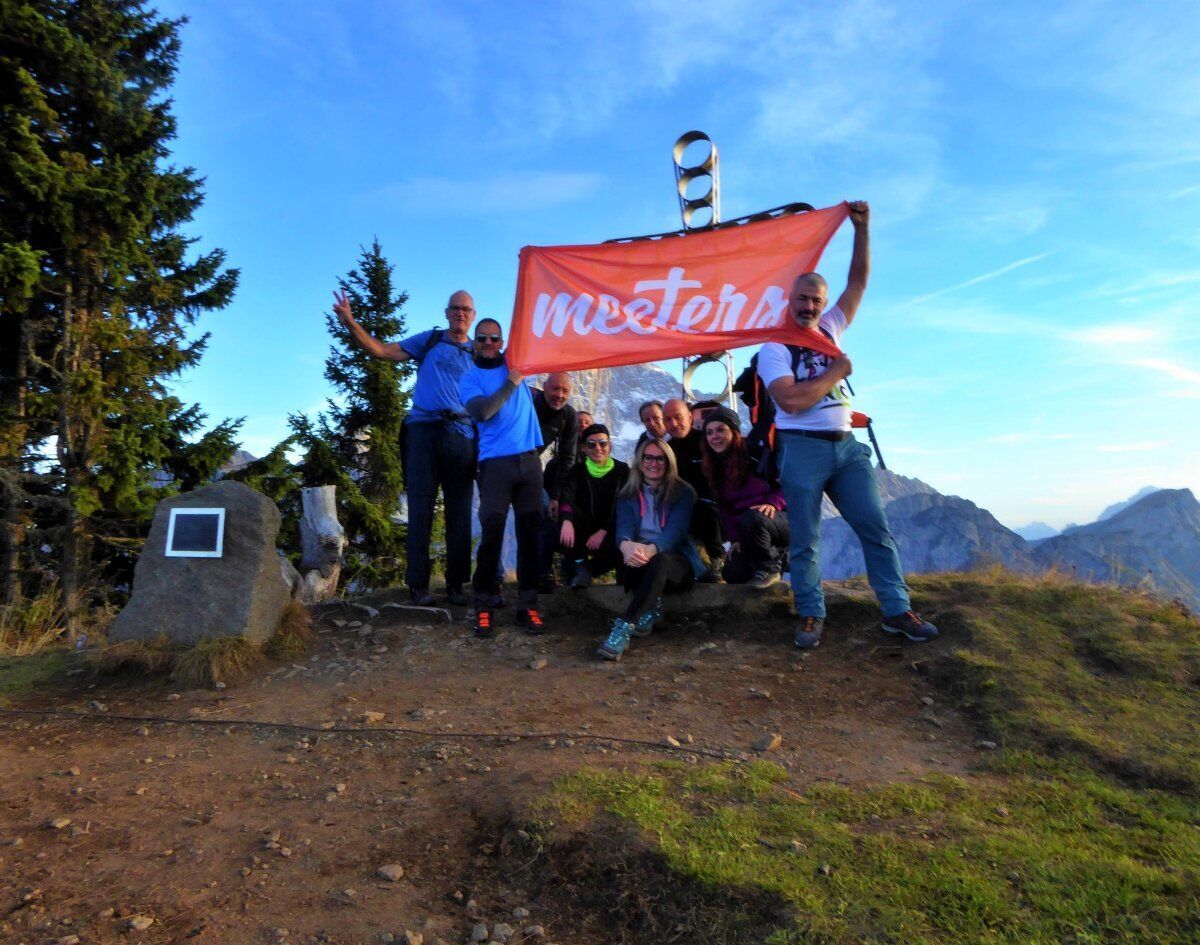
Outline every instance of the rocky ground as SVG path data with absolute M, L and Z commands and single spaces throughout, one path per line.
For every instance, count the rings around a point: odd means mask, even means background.
M 767 756 L 788 768 L 791 791 L 824 779 L 860 785 L 968 769 L 980 748 L 913 668 L 955 643 L 954 629 L 929 647 L 900 646 L 880 632 L 870 610 L 857 603 L 833 608 L 825 646 L 805 655 L 791 646 L 783 587 L 758 598 L 745 589 L 720 589 L 724 602 L 673 617 L 617 665 L 592 656 L 604 630 L 598 604 L 563 591 L 550 603 L 553 633 L 534 639 L 511 627 L 512 609 L 502 612 L 502 630 L 493 641 L 472 640 L 466 615 L 384 609 L 325 608 L 309 655 L 222 690 L 178 691 L 162 680 L 73 678 L 67 688 L 12 705 L 35 714 L 0 713 L 0 942 L 304 943 L 600 941 L 555 889 L 501 855 L 504 833 L 556 777 L 584 766 L 638 766 L 670 758 L 693 764 Z M 87 718 L 37 714 L 48 710 L 91 713 Z

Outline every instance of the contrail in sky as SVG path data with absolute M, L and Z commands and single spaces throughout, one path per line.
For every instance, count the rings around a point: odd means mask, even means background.
M 995 270 L 972 278 L 962 282 L 911 300 L 899 307 L 904 308 L 919 304 L 948 293 L 986 281 L 1000 276 L 1016 269 L 1053 255 L 1055 251 L 1048 252 L 1021 259 Z

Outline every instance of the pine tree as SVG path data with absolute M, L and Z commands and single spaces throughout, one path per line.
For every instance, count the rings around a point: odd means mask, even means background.
M 298 414 L 289 419 L 305 457 L 300 467 L 304 484 L 313 486 L 333 484 L 338 487 L 339 518 L 350 542 L 343 574 L 347 580 L 369 588 L 398 583 L 404 571 L 405 528 L 395 520 L 404 486 L 400 455 L 401 429 L 411 399 L 407 389 L 416 369 L 412 362 L 400 363 L 372 358 L 358 347 L 335 316 L 326 315 L 327 327 L 334 340 L 325 363 L 325 376 L 340 396 L 327 400 L 327 410 L 313 423 Z M 406 331 L 402 309 L 408 295 L 393 292 L 392 270 L 377 239 L 362 251 L 355 268 L 337 283 L 348 297 L 356 318 L 370 334 L 385 342 L 398 340 Z
M 162 490 L 154 487 L 155 470 L 182 471 L 197 482 L 211 475 L 232 450 L 237 423 L 229 420 L 192 442 L 205 417 L 170 394 L 169 382 L 203 355 L 207 335 L 190 340 L 186 333 L 201 313 L 227 305 L 236 286 L 238 272 L 225 268 L 221 249 L 193 255 L 195 239 L 181 234 L 203 198 L 196 171 L 167 164 L 176 126 L 166 96 L 175 75 L 181 20 L 165 20 L 136 0 L 0 0 L 0 275 L 5 293 L 0 319 L 4 374 L 0 386 L 0 484 L 3 488 L 7 591 L 12 596 L 23 537 L 39 526 L 38 543 L 53 540 L 64 599 L 73 600 L 108 547 L 136 540 Z

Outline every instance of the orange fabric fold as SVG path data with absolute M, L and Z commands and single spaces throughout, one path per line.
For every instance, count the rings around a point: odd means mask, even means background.
M 837 357 L 842 352 L 819 332 L 798 328 L 788 314 L 789 291 L 796 276 L 815 270 L 826 245 L 849 213 L 846 203 L 832 207 L 719 230 L 627 243 L 522 248 L 507 361 L 526 374 L 611 367 L 712 352 L 775 341 L 807 347 Z

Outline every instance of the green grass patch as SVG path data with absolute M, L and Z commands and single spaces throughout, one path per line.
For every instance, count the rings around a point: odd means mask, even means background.
M 80 665 L 81 661 L 77 654 L 65 648 L 44 650 L 28 656 L 0 658 L 0 705 L 7 704 L 10 700 L 34 693 L 60 687 L 66 682 L 66 671 Z
M 767 940 L 778 943 L 1039 943 L 1196 942 L 1200 933 L 1200 808 L 1193 800 L 1166 792 L 1128 788 L 1075 766 L 1009 756 L 1006 770 L 967 779 L 939 778 L 861 791 L 822 783 L 798 797 L 784 785 L 785 771 L 773 765 L 689 767 L 663 763 L 648 773 L 581 772 L 559 782 L 539 813 L 558 830 L 613 829 L 614 820 L 663 857 L 666 866 L 684 882 L 720 889 L 755 889 L 788 903 L 790 915 Z
M 746 927 L 774 929 L 757 937 L 775 943 L 1022 943 L 1189 943 L 1200 942 L 1200 623 L 1179 609 L 1137 593 L 1049 578 L 1028 579 L 998 570 L 981 574 L 938 575 L 914 580 L 917 605 L 940 623 L 944 639 L 912 654 L 1002 748 L 968 778 L 939 777 L 858 789 L 822 783 L 798 793 L 782 767 L 766 764 L 693 767 L 665 763 L 645 772 L 582 771 L 559 782 L 536 814 L 544 850 L 578 875 L 581 835 L 606 849 L 641 849 L 647 862 L 660 862 L 680 890 L 706 889 L 759 910 Z M 659 912 L 646 923 L 661 928 L 684 924 L 694 942 L 741 941 L 671 910 L 668 895 L 645 907 Z M 599 891 L 614 872 L 601 861 L 591 867 Z M 782 920 L 766 903 L 786 903 Z
M 936 669 L 936 677 L 984 727 L 1006 745 L 1057 755 L 1067 753 L 1134 783 L 1200 793 L 1200 623 L 1178 609 L 1130 591 L 1053 579 L 1028 579 L 1000 572 L 941 575 L 914 581 L 922 605 L 946 615 L 945 626 L 965 641 Z

